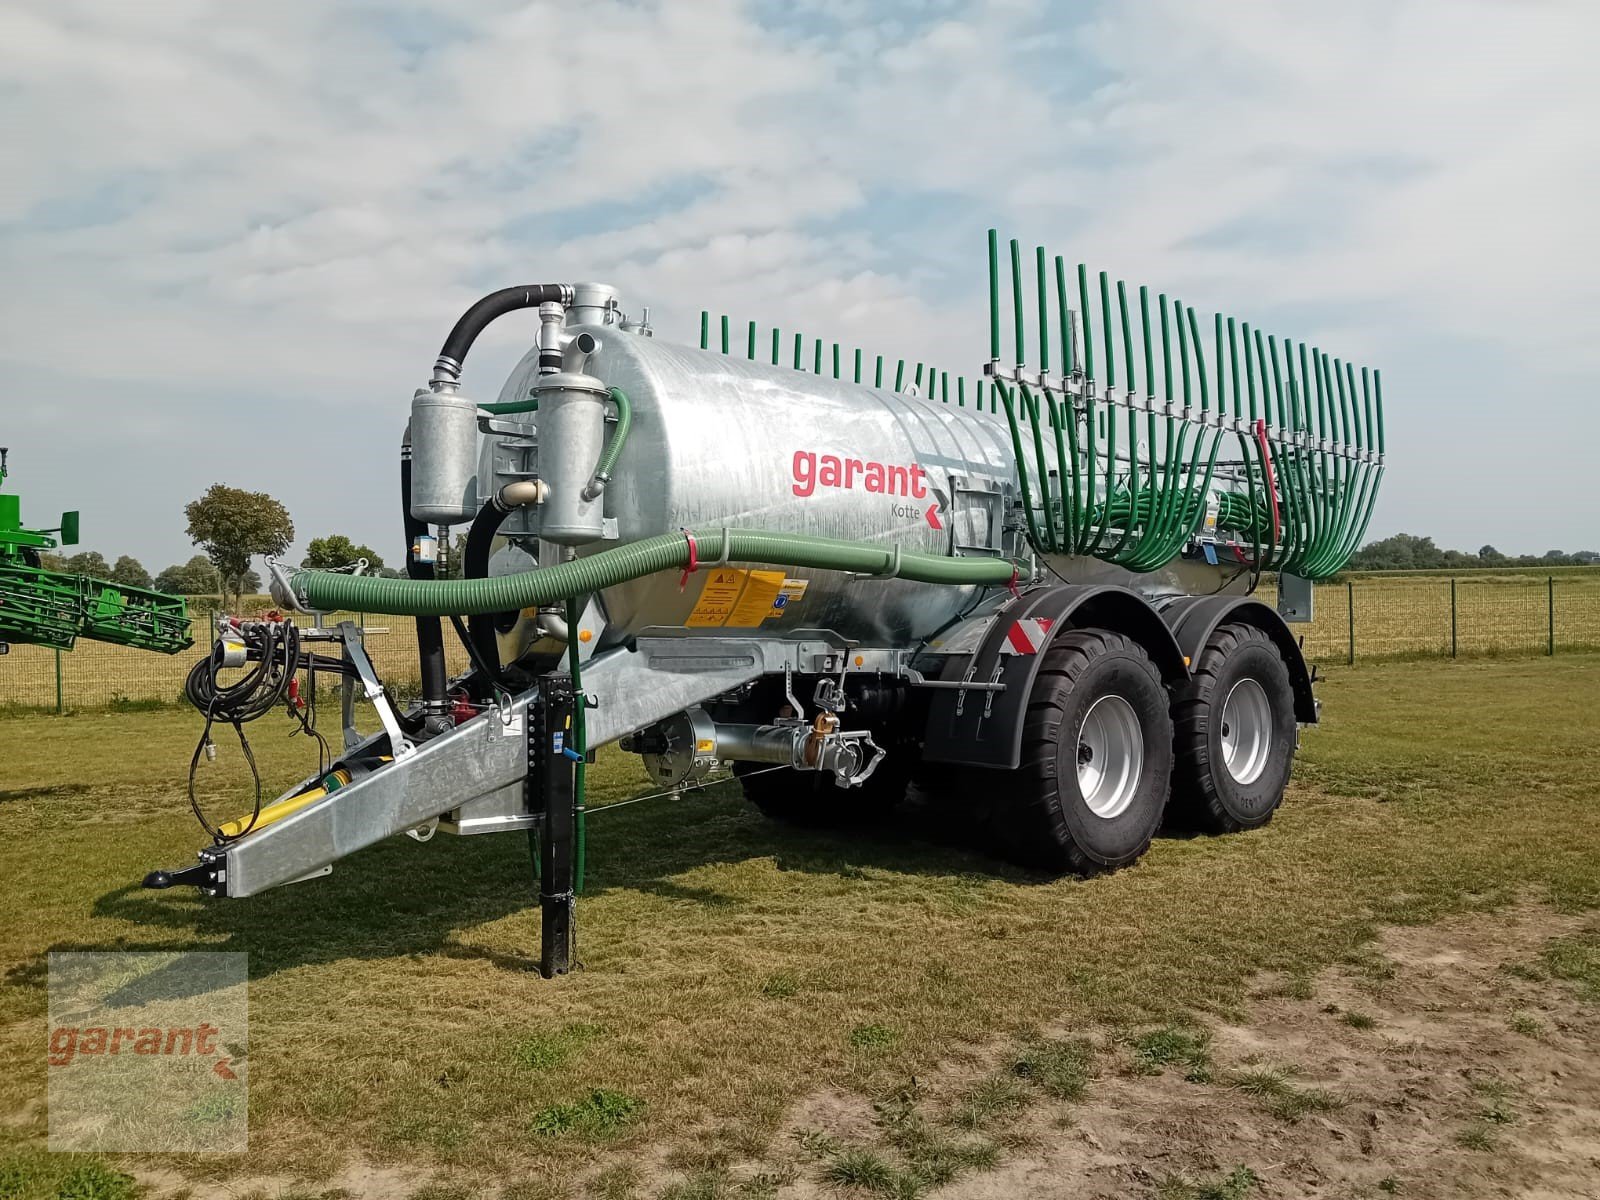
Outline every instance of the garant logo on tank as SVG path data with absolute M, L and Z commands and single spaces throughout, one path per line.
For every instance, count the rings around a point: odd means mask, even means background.
M 924 499 L 930 495 L 927 472 L 916 462 L 903 465 L 797 450 L 792 459 L 792 491 L 798 497 L 811 497 L 820 488 L 835 488 L 845 490 L 861 490 L 874 494 Z M 947 498 L 937 489 L 932 489 L 936 500 L 923 511 L 920 507 L 896 505 L 892 512 L 897 517 L 921 515 L 934 530 L 943 530 L 938 512 L 947 504 Z
M 861 489 L 870 493 L 921 498 L 927 497 L 926 474 L 920 465 L 914 462 L 906 466 L 878 462 L 799 450 L 793 456 L 793 491 L 796 496 L 809 497 L 819 488 Z

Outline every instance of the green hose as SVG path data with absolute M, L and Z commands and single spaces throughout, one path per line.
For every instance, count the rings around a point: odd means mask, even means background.
M 955 558 L 791 532 L 720 530 L 664 534 L 574 560 L 526 572 L 486 578 L 423 581 L 362 576 L 302 569 L 290 578 L 294 593 L 308 608 L 419 616 L 472 615 L 513 611 L 545 605 L 608 588 L 655 573 L 689 567 L 691 536 L 703 558 L 729 562 L 784 564 L 807 568 L 897 577 L 922 583 L 1001 586 L 1016 578 L 1019 570 L 1011 561 L 991 558 Z
M 611 387 L 608 396 L 617 407 L 617 422 L 602 452 L 590 482 L 584 489 L 585 499 L 592 499 L 599 494 L 608 480 L 627 439 L 631 427 L 632 415 L 631 402 L 621 388 Z
M 581 894 L 584 889 L 586 858 L 586 763 L 587 756 L 586 707 L 580 668 L 579 626 L 582 609 L 577 600 L 569 599 L 566 604 L 569 656 L 569 669 L 574 699 L 571 749 L 580 756 L 574 769 L 574 801 L 575 817 L 574 840 L 574 891 Z

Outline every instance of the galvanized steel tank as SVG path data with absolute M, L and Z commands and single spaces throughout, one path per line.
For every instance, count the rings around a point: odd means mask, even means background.
M 997 556 L 1007 549 L 1004 517 L 1011 504 L 1015 474 L 1008 427 L 1001 416 L 931 399 L 827 378 L 640 336 L 614 325 L 584 327 L 601 343 L 586 372 L 626 392 L 634 408 L 631 434 L 605 493 L 606 514 L 616 520 L 616 538 L 580 547 L 579 556 L 678 529 L 755 528 L 892 544 L 924 553 Z M 781 567 L 716 572 L 707 564 L 681 587 L 677 577 L 650 577 L 605 591 L 607 643 L 657 627 L 686 627 L 693 633 L 739 632 L 788 637 L 824 628 L 874 646 L 912 646 L 972 607 L 982 589 L 935 586 Z M 492 439 L 482 464 L 497 471 L 496 486 L 528 468 L 526 439 Z M 523 400 L 538 376 L 536 349 L 519 363 L 501 392 L 501 401 Z M 510 517 L 501 530 L 527 542 L 539 519 L 532 513 Z M 716 540 L 698 546 L 703 561 L 716 559 Z

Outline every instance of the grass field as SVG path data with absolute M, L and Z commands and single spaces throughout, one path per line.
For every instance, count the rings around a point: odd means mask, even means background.
M 1450 655 L 1453 645 L 1461 657 L 1546 653 L 1552 641 L 1557 652 L 1600 649 L 1600 568 L 1559 568 L 1548 571 L 1503 569 L 1461 574 L 1455 585 L 1455 634 L 1452 640 L 1452 580 L 1443 573 L 1365 575 L 1316 587 L 1315 621 L 1294 627 L 1311 659 L 1324 664 L 1348 660 L 1353 622 L 1356 661 Z M 60 692 L 64 708 L 90 709 L 179 700 L 185 675 L 202 650 L 167 657 L 99 643 L 83 642 L 60 657 Z M 0 662 L 0 707 L 55 708 L 57 697 L 57 657 L 51 650 L 19 645 Z M 384 680 L 405 689 L 417 678 L 414 626 L 408 617 L 332 614 L 327 620 L 364 619 L 371 629 L 367 645 Z M 197 639 L 209 639 L 213 597 L 192 601 Z M 465 671 L 468 658 L 454 638 L 446 642 L 452 672 Z M 270 603 L 265 597 L 249 597 L 245 611 L 261 611 Z M 1257 593 L 1269 604 L 1276 602 L 1270 579 Z
M 574 1195 L 627 1196 L 771 1195 L 788 1182 L 904 1196 L 958 1174 L 1001 1170 L 1016 1148 L 995 1118 L 1037 1098 L 1081 1093 L 1091 1072 L 1075 1029 L 1122 1030 L 1135 1066 L 1189 1061 L 1194 1021 L 1239 1019 L 1258 971 L 1296 981 L 1331 963 L 1362 963 L 1379 928 L 1507 907 L 1527 895 L 1574 914 L 1600 906 L 1600 821 L 1595 818 L 1600 655 L 1338 668 L 1322 687 L 1326 722 L 1306 737 L 1286 808 L 1266 830 L 1229 838 L 1162 837 L 1136 868 L 1092 881 L 1038 879 L 911 828 L 848 837 L 792 831 L 760 820 L 727 786 L 593 815 L 589 889 L 579 904 L 579 972 L 552 983 L 531 973 L 538 932 L 525 844 L 518 836 L 388 842 L 340 863 L 331 877 L 231 903 L 136 888 L 147 869 L 183 864 L 200 840 L 182 790 L 197 723 L 182 710 L 0 719 L 0 884 L 9 918 L 0 929 L 0 1196 L 130 1195 L 113 1171 L 150 1165 L 43 1155 L 45 956 L 50 950 L 203 948 L 247 951 L 251 968 L 250 1155 L 162 1160 L 151 1186 L 305 1195 L 333 1187 L 435 1200 L 486 1193 L 514 1200 Z M 883 1147 L 843 1147 L 802 1133 L 790 1155 L 784 1132 L 819 1094 L 843 1104 L 876 1102 Z M 976 1086 L 936 1120 L 922 1115 L 917 1081 L 986 1046 L 1017 1066 Z M 270 783 L 286 784 L 306 770 L 307 747 L 268 719 L 253 728 Z M 592 772 L 598 805 L 644 792 L 634 760 L 612 753 Z M 1282 1074 L 1258 1079 L 1262 1106 L 1321 1103 Z M 732 1189 L 724 1167 L 764 1155 L 783 1164 Z M 1236 1192 L 1168 1189 L 1160 1195 L 1254 1195 L 1242 1165 Z M 207 783 L 240 767 L 227 744 Z

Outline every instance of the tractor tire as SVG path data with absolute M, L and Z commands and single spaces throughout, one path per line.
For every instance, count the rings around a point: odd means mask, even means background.
M 1064 631 L 1047 649 L 1026 712 L 1020 765 L 1011 773 L 980 773 L 993 779 L 992 829 L 1004 855 L 1019 864 L 1058 873 L 1095 874 L 1131 864 L 1144 853 L 1162 822 L 1173 767 L 1170 698 L 1155 665 L 1137 642 L 1101 628 Z
M 1223 623 L 1210 636 L 1194 664 L 1191 679 L 1173 700 L 1176 762 L 1173 793 L 1174 814 L 1186 824 L 1207 832 L 1226 833 L 1258 828 L 1268 823 L 1281 803 L 1290 775 L 1296 740 L 1294 701 L 1288 668 L 1270 637 L 1256 626 Z

